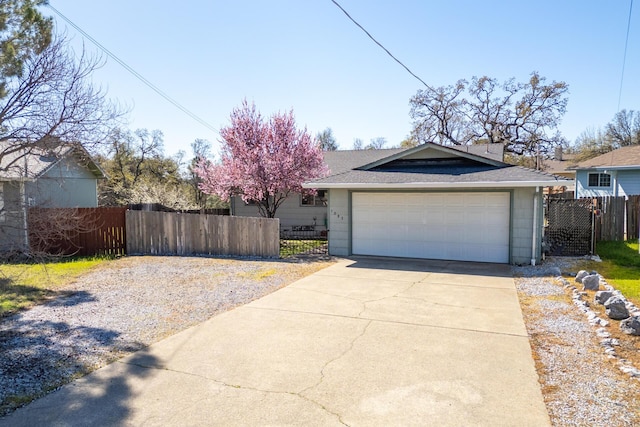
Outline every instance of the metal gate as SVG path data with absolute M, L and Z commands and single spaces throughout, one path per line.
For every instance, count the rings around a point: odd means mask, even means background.
M 551 255 L 564 255 L 568 256 L 589 254 L 593 252 L 592 244 L 593 234 L 593 213 L 592 209 L 593 203 L 592 199 L 549 199 L 547 209 L 547 224 L 545 228 L 545 239 L 547 252 Z

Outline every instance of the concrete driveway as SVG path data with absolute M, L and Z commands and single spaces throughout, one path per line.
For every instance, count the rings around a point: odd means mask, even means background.
M 339 425 L 538 426 L 551 425 L 542 398 L 515 288 L 508 266 L 502 265 L 362 257 L 345 260 L 252 303 L 220 315 L 95 372 L 1 419 L 0 426 L 107 425 L 159 426 L 176 425 Z

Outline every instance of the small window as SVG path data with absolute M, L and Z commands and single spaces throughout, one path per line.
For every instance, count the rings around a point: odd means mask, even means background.
M 301 200 L 301 206 L 315 206 L 319 207 L 326 206 L 326 190 L 318 190 L 316 195 L 302 195 Z
M 611 183 L 611 178 L 610 174 L 602 173 L 590 173 L 588 176 L 588 187 L 610 187 Z

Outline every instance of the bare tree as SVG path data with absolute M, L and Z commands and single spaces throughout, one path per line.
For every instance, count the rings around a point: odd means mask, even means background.
M 65 151 L 62 147 L 81 145 L 86 149 L 92 150 L 103 142 L 108 131 L 123 114 L 122 110 L 107 99 L 104 91 L 90 82 L 91 74 L 104 63 L 100 57 L 87 55 L 84 47 L 77 58 L 64 37 L 52 38 L 50 30 L 51 20 L 42 16 L 35 7 L 45 2 L 41 0 L 8 0 L 0 2 L 0 86 L 0 175 L 4 181 L 19 183 L 23 191 L 27 160 L 34 155 L 54 156 Z M 11 213 L 7 208 L 8 200 L 3 200 L 0 213 L 6 219 L 0 227 L 0 231 L 13 235 L 20 235 L 20 250 L 27 250 L 27 221 L 27 205 L 32 202 L 20 195 L 20 200 L 11 200 Z M 65 216 L 57 218 L 50 214 L 48 232 L 68 232 L 69 227 L 77 228 L 77 222 L 67 215 L 65 223 L 61 223 Z M 86 151 L 79 149 L 78 154 L 90 164 Z M 22 230 L 10 230 L 19 226 Z
M 93 86 L 90 81 L 90 74 L 102 64 L 99 58 L 87 56 L 84 51 L 77 60 L 69 50 L 66 41 L 60 38 L 55 40 L 41 53 L 26 59 L 24 76 L 11 79 L 7 85 L 7 96 L 0 102 L 0 141 L 10 141 L 9 147 L 0 153 L 0 164 L 6 167 L 2 160 L 2 156 L 21 151 L 46 143 L 54 137 L 58 140 L 81 143 L 85 148 L 90 149 L 103 142 L 107 133 L 117 119 L 123 115 L 122 111 L 108 100 L 104 91 Z
M 411 116 L 414 121 L 414 133 L 421 142 L 434 142 L 444 144 L 462 145 L 482 141 L 493 143 L 502 143 L 507 151 L 518 154 L 538 154 L 548 152 L 553 147 L 564 142 L 557 129 L 561 119 L 566 111 L 568 86 L 565 82 L 552 82 L 545 85 L 545 78 L 534 72 L 526 83 L 517 83 L 512 78 L 501 84 L 496 79 L 487 77 L 473 77 L 470 84 L 465 80 L 460 80 L 452 86 L 421 90 L 411 99 Z
M 640 144 L 640 113 L 633 110 L 628 110 L 624 109 L 616 113 L 612 121 L 607 124 L 605 134 L 608 141 L 614 148 Z
M 382 137 L 371 138 L 370 143 L 364 148 L 369 150 L 376 149 L 382 149 L 387 142 L 386 138 Z
M 333 133 L 332 129 L 329 127 L 324 130 L 316 135 L 316 139 L 322 151 L 337 151 L 338 147 L 337 141 Z
M 463 119 L 464 115 L 464 107 L 466 103 L 462 96 L 467 84 L 466 80 L 459 80 L 455 85 L 435 88 L 428 88 L 424 90 L 419 90 L 415 96 L 410 100 L 411 108 L 410 114 L 414 122 L 414 134 L 423 142 L 435 142 L 441 144 L 451 144 L 458 145 L 468 143 L 468 138 Z

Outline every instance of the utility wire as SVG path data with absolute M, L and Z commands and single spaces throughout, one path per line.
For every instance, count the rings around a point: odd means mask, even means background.
M 135 77 L 158 94 L 177 108 L 208 129 L 214 132 L 218 133 L 218 130 L 213 126 L 189 110 L 167 94 L 140 74 L 118 57 L 101 44 L 68 18 L 50 4 L 46 5 L 61 18 L 70 25 L 101 50 L 108 56 L 114 60 Z
M 630 4 L 627 29 L 626 34 L 625 46 L 624 50 L 622 70 L 620 84 L 618 103 L 617 111 L 620 112 L 620 105 L 623 86 L 623 83 L 625 68 L 627 53 L 628 42 L 630 30 L 631 20 L 632 14 L 633 0 L 630 0 Z
M 414 73 L 403 63 L 398 59 L 386 48 L 379 42 L 361 25 L 335 0 L 331 0 L 351 21 L 357 26 L 374 42 L 388 54 L 392 58 L 399 64 L 410 74 L 419 81 L 430 90 L 433 90 L 429 85 L 418 76 Z

